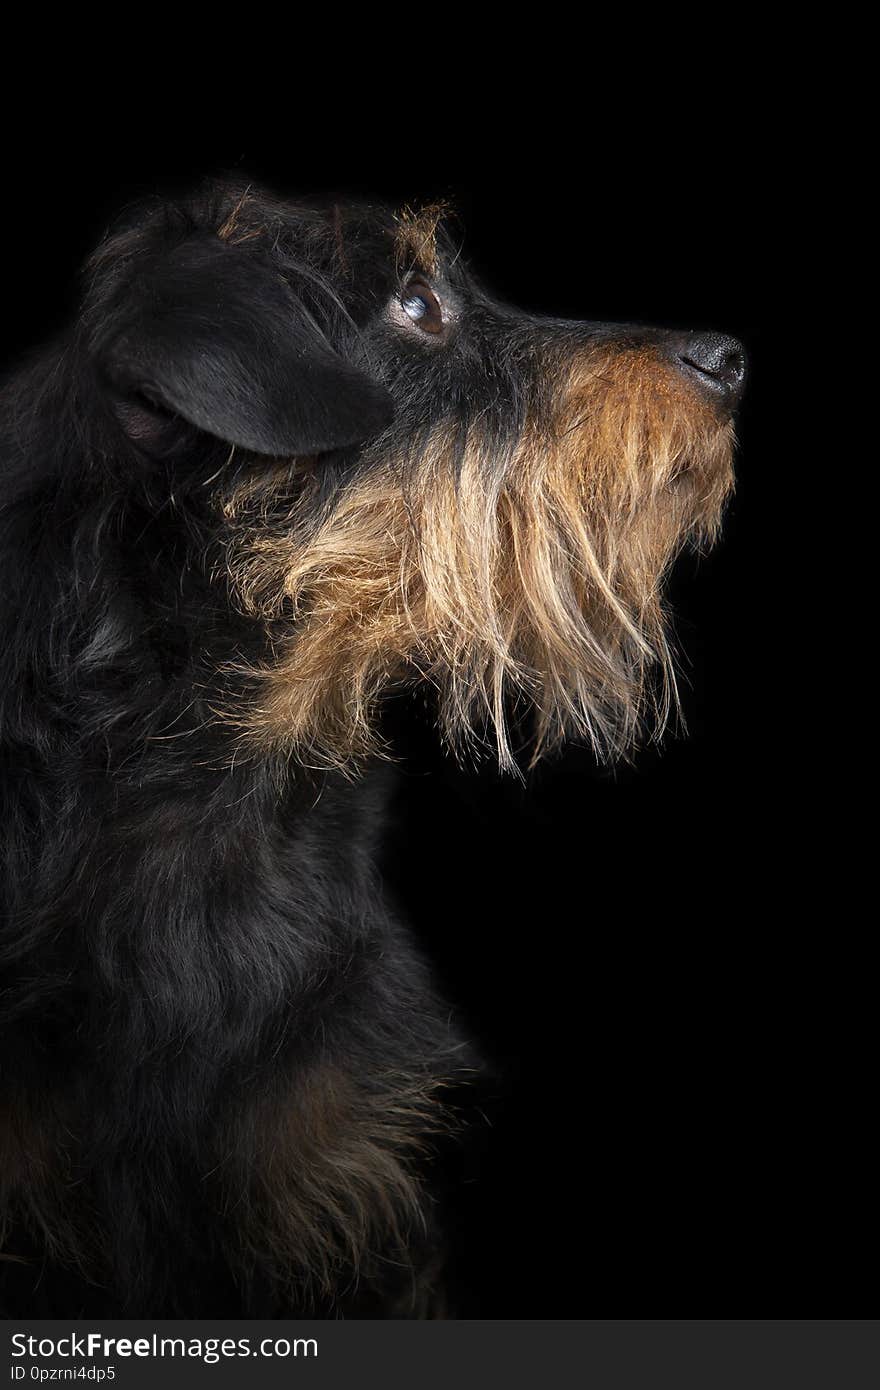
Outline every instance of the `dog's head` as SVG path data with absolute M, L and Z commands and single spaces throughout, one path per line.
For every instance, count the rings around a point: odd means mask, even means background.
M 250 707 L 234 711 L 251 744 L 343 764 L 374 747 L 375 704 L 386 687 L 418 676 L 437 686 L 443 732 L 458 747 L 491 729 L 501 762 L 511 764 L 510 713 L 525 700 L 533 712 L 533 754 L 572 734 L 587 737 L 602 755 L 620 752 L 633 742 L 650 711 L 661 725 L 675 690 L 660 594 L 663 575 L 682 544 L 712 539 L 732 482 L 733 413 L 743 387 L 744 357 L 738 342 L 718 335 L 536 318 L 496 302 L 475 282 L 443 227 L 440 209 L 398 214 L 367 208 L 289 206 L 249 191 L 218 190 L 182 207 L 162 208 L 108 240 L 95 258 L 83 325 L 88 351 L 127 447 L 143 467 L 174 464 L 184 487 L 212 482 L 236 601 L 272 628 L 274 658 L 254 674 Z

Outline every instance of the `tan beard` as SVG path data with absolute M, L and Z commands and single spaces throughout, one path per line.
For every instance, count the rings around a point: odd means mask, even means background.
M 308 460 L 284 466 L 238 489 L 223 505 L 230 527 L 229 562 L 234 590 L 245 612 L 273 620 L 289 615 L 292 629 L 275 662 L 255 674 L 256 696 L 245 717 L 231 716 L 251 749 L 284 753 L 309 764 L 349 767 L 377 751 L 376 706 L 383 691 L 400 679 L 425 679 L 437 687 L 441 733 L 458 750 L 491 737 L 501 766 L 515 767 L 508 712 L 525 699 L 534 710 L 530 761 L 570 736 L 587 740 L 601 757 L 619 756 L 649 728 L 658 734 L 676 701 L 674 672 L 661 599 L 662 577 L 684 543 L 711 543 L 732 485 L 733 429 L 656 350 L 601 347 L 579 351 L 562 364 L 553 407 L 535 411 L 522 435 L 503 458 L 493 457 L 476 426 L 459 449 L 454 426 L 437 429 L 416 460 L 381 453 L 381 441 L 365 456 L 355 479 L 315 518 Z

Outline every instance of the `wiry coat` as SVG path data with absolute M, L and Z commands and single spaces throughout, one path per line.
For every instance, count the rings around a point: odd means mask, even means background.
M 667 363 L 667 337 L 650 331 L 540 322 L 493 304 L 472 282 L 429 217 L 283 205 L 241 190 L 214 188 L 185 204 L 155 205 L 115 230 L 90 264 L 82 312 L 68 334 L 4 389 L 0 470 L 0 962 L 0 1305 L 7 1313 L 184 1315 L 429 1311 L 438 1286 L 424 1170 L 443 1120 L 443 1089 L 473 1063 L 412 942 L 387 909 L 373 863 L 386 775 L 362 771 L 376 749 L 376 703 L 389 684 L 420 678 L 437 686 L 440 727 L 452 743 L 492 735 L 503 763 L 513 762 L 510 706 L 523 696 L 535 710 L 534 749 L 578 732 L 607 753 L 632 741 L 648 698 L 650 664 L 668 664 L 658 589 L 664 570 L 684 538 L 713 532 L 730 479 L 730 414 Z M 444 310 L 426 335 L 399 310 L 412 282 L 442 287 Z

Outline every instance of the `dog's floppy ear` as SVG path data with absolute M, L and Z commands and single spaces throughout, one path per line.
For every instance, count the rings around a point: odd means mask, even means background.
M 128 289 L 113 335 L 102 351 L 103 365 L 114 388 L 128 397 L 154 404 L 225 442 L 266 455 L 315 453 L 358 443 L 380 432 L 393 416 L 392 398 L 382 386 L 335 351 L 288 284 L 267 262 L 244 249 L 207 238 L 184 243 L 161 258 Z

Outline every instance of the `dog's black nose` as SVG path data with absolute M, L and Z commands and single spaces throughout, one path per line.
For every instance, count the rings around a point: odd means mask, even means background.
M 680 361 L 688 371 L 695 373 L 700 377 L 702 383 L 711 393 L 731 407 L 737 404 L 742 395 L 746 371 L 746 357 L 741 342 L 731 337 L 716 333 L 692 333 L 686 337 L 677 354 Z

